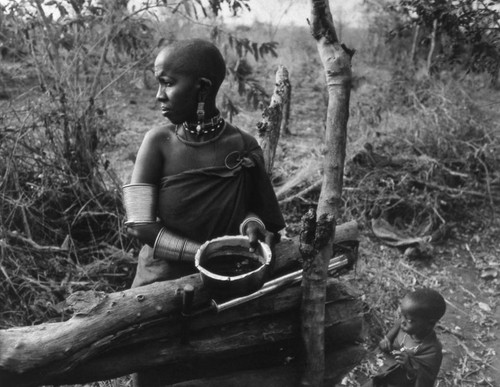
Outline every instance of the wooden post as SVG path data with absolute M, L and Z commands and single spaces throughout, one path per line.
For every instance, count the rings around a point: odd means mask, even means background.
M 280 135 L 280 130 L 282 118 L 283 107 L 286 103 L 286 99 L 290 85 L 288 77 L 288 71 L 285 67 L 280 65 L 276 73 L 276 83 L 269 107 L 266 108 L 262 114 L 262 120 L 257 123 L 259 143 L 263 151 L 267 174 L 271 175 L 273 167 L 276 150 Z
M 311 0 L 311 32 L 316 41 L 319 54 L 324 67 L 329 97 L 324 148 L 324 171 L 322 187 L 316 214 L 312 211 L 305 215 L 301 252 L 304 258 L 304 265 L 302 311 L 302 337 L 304 345 L 305 367 L 301 382 L 302 386 L 313 386 L 318 387 L 323 385 L 325 370 L 324 335 L 325 303 L 328 257 L 332 255 L 335 219 L 339 219 L 341 208 L 341 197 L 343 182 L 343 173 L 346 149 L 346 131 L 349 112 L 349 102 L 351 82 L 351 58 L 354 52 L 339 43 L 333 22 L 328 0 Z
M 302 317 L 302 323 L 301 328 L 305 360 L 305 367 L 303 376 L 301 380 L 301 386 L 322 386 L 325 372 L 325 310 L 327 272 L 323 265 L 323 259 L 322 254 L 333 233 L 333 219 L 328 213 L 316 222 L 316 212 L 311 208 L 303 217 L 300 250 L 303 260 L 302 303 L 301 307 Z

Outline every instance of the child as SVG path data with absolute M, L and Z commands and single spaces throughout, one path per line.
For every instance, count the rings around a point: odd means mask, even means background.
M 154 63 L 155 76 L 159 83 L 157 99 L 161 104 L 161 112 L 171 123 L 147 132 L 138 152 L 130 184 L 123 187 L 123 198 L 127 216 L 127 231 L 144 243 L 139 258 L 136 275 L 132 286 L 136 287 L 163 280 L 176 278 L 196 272 L 193 258 L 199 246 L 207 240 L 225 235 L 243 234 L 249 237 L 251 246 L 255 246 L 258 239 L 263 240 L 272 247 L 278 231 L 285 226 L 272 185 L 265 170 L 262 151 L 254 137 L 225 121 L 216 106 L 217 93 L 226 73 L 225 63 L 219 50 L 210 42 L 195 39 L 173 43 L 160 51 Z M 159 369 L 136 375 L 135 386 L 155 386 L 161 384 L 161 376 Z
M 409 387 L 433 387 L 442 362 L 442 346 L 435 333 L 434 327 L 444 314 L 446 309 L 445 299 L 436 291 L 426 288 L 421 288 L 407 294 L 402 300 L 400 306 L 401 318 L 379 343 L 380 349 L 387 354 L 384 371 L 375 376 L 366 386 Z

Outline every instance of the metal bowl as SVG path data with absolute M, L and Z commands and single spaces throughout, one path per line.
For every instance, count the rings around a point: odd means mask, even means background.
M 198 250 L 195 257 L 195 266 L 199 270 L 203 282 L 210 292 L 219 297 L 226 298 L 245 295 L 253 292 L 261 288 L 265 281 L 271 262 L 271 251 L 268 245 L 260 241 L 254 253 L 249 251 L 250 244 L 248 238 L 244 236 L 224 236 L 205 242 Z

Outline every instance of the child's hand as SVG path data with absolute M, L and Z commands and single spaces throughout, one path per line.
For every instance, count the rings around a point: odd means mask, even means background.
M 405 351 L 394 351 L 392 352 L 395 358 L 396 362 L 406 369 L 408 369 L 410 368 L 409 359 L 409 354 Z
M 390 342 L 386 335 L 379 343 L 379 346 L 382 351 L 385 352 L 390 352 L 392 347 Z

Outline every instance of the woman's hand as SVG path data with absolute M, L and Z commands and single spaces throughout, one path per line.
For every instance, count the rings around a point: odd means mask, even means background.
M 127 233 L 138 239 L 141 243 L 149 245 L 150 247 L 154 247 L 155 240 L 159 232 L 162 227 L 160 223 L 144 223 L 146 224 L 141 224 L 130 226 L 126 228 Z
M 274 265 L 275 249 L 276 238 L 273 233 L 268 231 L 257 222 L 251 221 L 246 225 L 246 235 L 248 236 L 250 244 L 250 251 L 253 252 L 258 246 L 258 241 L 262 241 L 266 243 L 270 248 L 272 254 L 272 258 L 271 267 L 275 266 Z
M 266 240 L 266 235 L 267 231 L 262 225 L 254 221 L 250 221 L 246 226 L 246 235 L 248 236 L 250 244 L 250 251 L 253 252 L 258 246 L 258 242 L 259 240 L 268 242 Z

